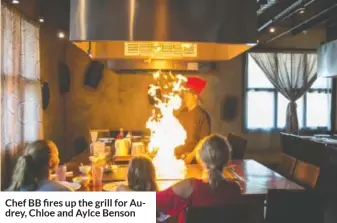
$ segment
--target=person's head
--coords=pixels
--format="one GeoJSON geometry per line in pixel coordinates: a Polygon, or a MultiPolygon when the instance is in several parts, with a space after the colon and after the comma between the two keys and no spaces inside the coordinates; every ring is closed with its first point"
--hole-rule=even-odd
{"type": "Polygon", "coordinates": [[[228,162],[230,158],[230,146],[226,139],[219,135],[215,134],[206,137],[200,141],[197,148],[198,150],[196,156],[197,160],[208,172],[208,180],[212,188],[216,188],[223,179],[223,175],[222,173],[223,169],[228,162]]]}
{"type": "Polygon", "coordinates": [[[51,172],[55,170],[59,163],[59,154],[57,146],[51,141],[47,140],[39,140],[32,143],[28,144],[23,153],[18,159],[16,164],[12,178],[12,183],[9,190],[20,190],[23,186],[31,187],[32,190],[36,189],[37,184],[41,180],[48,179],[51,172]]]}
{"type": "Polygon", "coordinates": [[[183,106],[190,110],[191,109],[192,109],[197,106],[199,102],[199,98],[198,94],[197,94],[194,92],[190,90],[188,91],[184,91],[182,96],[182,100],[183,106]]]}
{"type": "Polygon", "coordinates": [[[127,177],[127,182],[130,189],[134,191],[157,191],[156,176],[155,168],[151,160],[148,156],[142,155],[134,157],[131,161],[130,160],[127,177]]]}
{"type": "Polygon", "coordinates": [[[189,110],[194,108],[198,104],[200,100],[199,95],[203,90],[205,87],[207,83],[204,79],[197,77],[187,77],[187,80],[185,84],[185,91],[183,92],[182,99],[183,105],[189,110]]]}

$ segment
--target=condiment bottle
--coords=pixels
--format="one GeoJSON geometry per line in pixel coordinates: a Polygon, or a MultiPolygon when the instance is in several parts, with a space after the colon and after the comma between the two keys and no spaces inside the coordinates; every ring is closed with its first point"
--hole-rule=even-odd
{"type": "Polygon", "coordinates": [[[123,139],[124,137],[124,135],[123,128],[120,128],[120,132],[117,137],[117,139],[123,139]]]}

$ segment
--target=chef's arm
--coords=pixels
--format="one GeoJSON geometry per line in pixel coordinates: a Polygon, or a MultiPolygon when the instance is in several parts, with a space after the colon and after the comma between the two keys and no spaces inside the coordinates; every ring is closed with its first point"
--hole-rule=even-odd
{"type": "Polygon", "coordinates": [[[183,158],[184,160],[184,156],[189,153],[193,151],[195,147],[198,142],[197,140],[190,140],[188,141],[184,144],[185,145],[180,146],[175,149],[175,156],[179,159],[183,158]]]}
{"type": "Polygon", "coordinates": [[[203,117],[205,118],[202,118],[198,127],[199,128],[194,130],[198,132],[198,137],[190,139],[187,141],[186,141],[185,145],[180,146],[175,149],[175,156],[179,159],[186,159],[184,158],[188,155],[186,154],[192,153],[195,149],[196,146],[200,140],[201,140],[210,134],[210,121],[208,117],[203,117]]]}
{"type": "Polygon", "coordinates": [[[197,149],[197,143],[198,145],[199,141],[203,139],[210,134],[210,121],[208,119],[204,119],[200,126],[200,134],[199,138],[200,140],[196,142],[191,152],[188,153],[184,158],[184,160],[186,164],[190,164],[194,158],[195,158],[198,147],[197,149]]]}

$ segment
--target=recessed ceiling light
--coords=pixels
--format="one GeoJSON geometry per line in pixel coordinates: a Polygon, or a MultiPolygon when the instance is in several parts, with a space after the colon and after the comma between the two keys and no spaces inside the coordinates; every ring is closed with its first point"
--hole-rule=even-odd
{"type": "Polygon", "coordinates": [[[15,4],[19,4],[19,0],[12,0],[12,3],[15,4]]]}
{"type": "Polygon", "coordinates": [[[274,27],[270,27],[269,30],[269,32],[274,33],[276,29],[274,27]]]}
{"type": "Polygon", "coordinates": [[[65,33],[63,32],[58,32],[57,36],[58,34],[58,38],[62,39],[65,38],[65,33]]]}
{"type": "Polygon", "coordinates": [[[43,17],[39,17],[39,22],[42,23],[44,22],[44,18],[43,17]]]}
{"type": "Polygon", "coordinates": [[[303,8],[299,9],[299,13],[302,14],[306,13],[305,12],[305,10],[306,9],[303,8]]]}

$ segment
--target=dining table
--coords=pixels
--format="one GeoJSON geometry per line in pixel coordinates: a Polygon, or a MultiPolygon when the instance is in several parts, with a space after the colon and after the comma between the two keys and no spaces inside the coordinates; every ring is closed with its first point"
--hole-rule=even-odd
{"type": "MultiPolygon", "coordinates": [[[[264,222],[264,215],[268,191],[273,189],[280,190],[304,190],[304,188],[296,183],[286,178],[275,171],[256,161],[251,159],[245,159],[241,160],[230,160],[223,170],[223,177],[236,181],[241,187],[243,201],[250,206],[245,212],[251,222],[260,223],[264,222]]],[[[126,180],[128,169],[128,165],[117,165],[114,171],[104,173],[102,177],[102,184],[99,186],[94,186],[90,184],[81,187],[78,191],[115,191],[111,188],[115,188],[120,184],[126,184],[126,180]],[[111,187],[112,184],[116,187],[111,187]]],[[[159,190],[163,190],[171,186],[184,178],[202,178],[204,171],[201,165],[195,164],[190,165],[186,165],[185,176],[179,179],[165,179],[165,177],[160,177],[157,179],[157,183],[159,190]]],[[[89,153],[82,153],[66,164],[68,169],[73,172],[73,177],[80,176],[79,165],[90,165],[89,153]]],[[[173,216],[169,222],[176,222],[176,220],[173,216]]],[[[67,179],[71,182],[71,177],[67,179]]]]}
{"type": "MultiPolygon", "coordinates": [[[[223,173],[225,177],[235,180],[239,184],[244,195],[266,195],[268,191],[273,189],[284,190],[303,190],[304,188],[296,183],[286,178],[275,171],[256,161],[251,159],[245,159],[241,160],[230,160],[225,169],[224,167],[223,173]]],[[[122,182],[126,180],[128,165],[117,165],[117,168],[113,171],[104,173],[102,179],[102,186],[109,183],[116,182],[122,182]]],[[[76,157],[66,164],[68,170],[73,172],[73,177],[80,176],[79,167],[81,165],[90,165],[89,154],[83,153],[76,157]]],[[[190,165],[187,164],[184,178],[201,178],[203,174],[203,170],[201,166],[197,164],[190,165]]],[[[166,179],[164,177],[157,179],[157,181],[160,190],[165,189],[170,186],[183,179],[166,179]]],[[[90,185],[80,189],[83,191],[102,190],[102,188],[94,188],[90,185]]],[[[72,180],[68,178],[68,180],[72,180]]]]}

